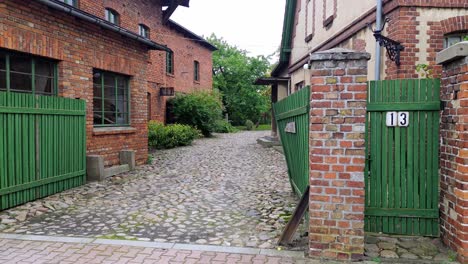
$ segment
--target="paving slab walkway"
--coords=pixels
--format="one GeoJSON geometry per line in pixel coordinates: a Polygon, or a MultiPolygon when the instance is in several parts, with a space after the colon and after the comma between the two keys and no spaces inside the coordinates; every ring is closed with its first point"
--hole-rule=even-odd
{"type": "Polygon", "coordinates": [[[149,263],[153,264],[178,263],[210,263],[214,264],[235,263],[253,263],[257,264],[268,263],[286,264],[290,263],[305,264],[317,264],[321,261],[305,258],[302,253],[295,251],[278,251],[266,249],[240,248],[166,243],[134,241],[63,237],[0,234],[0,263],[23,263],[48,264],[59,263],[64,264],[71,263],[132,263],[136,264],[149,263]]]}
{"type": "Polygon", "coordinates": [[[214,138],[197,140],[192,146],[155,152],[152,164],[141,166],[135,171],[114,177],[100,183],[93,183],[6,211],[0,213],[0,233],[85,237],[211,245],[263,248],[275,248],[276,242],[297,201],[291,190],[287,176],[287,169],[283,155],[272,149],[266,149],[256,143],[257,138],[267,135],[269,132],[243,132],[239,133],[218,135],[214,138]]]}

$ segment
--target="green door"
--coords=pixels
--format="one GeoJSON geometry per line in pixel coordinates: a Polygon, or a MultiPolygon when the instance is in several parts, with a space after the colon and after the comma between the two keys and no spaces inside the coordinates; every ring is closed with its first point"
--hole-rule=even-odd
{"type": "Polygon", "coordinates": [[[273,108],[285,156],[287,162],[289,178],[293,189],[300,198],[303,195],[309,184],[309,116],[310,94],[310,88],[308,86],[299,91],[274,104],[273,108]]]}
{"type": "Polygon", "coordinates": [[[378,232],[393,234],[439,236],[438,185],[438,157],[439,143],[440,79],[429,79],[417,80],[408,80],[373,81],[369,83],[368,91],[366,137],[366,148],[367,153],[365,181],[366,187],[365,230],[369,232],[378,232]]]}

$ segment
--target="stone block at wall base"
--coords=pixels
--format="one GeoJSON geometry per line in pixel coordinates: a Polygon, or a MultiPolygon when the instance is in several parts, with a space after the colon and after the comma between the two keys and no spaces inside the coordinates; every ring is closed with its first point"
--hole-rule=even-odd
{"type": "Polygon", "coordinates": [[[117,165],[109,168],[104,168],[104,157],[99,155],[91,155],[87,156],[87,181],[102,181],[106,178],[126,172],[134,170],[136,166],[135,159],[135,151],[129,150],[124,150],[119,153],[121,165],[117,165]]]}

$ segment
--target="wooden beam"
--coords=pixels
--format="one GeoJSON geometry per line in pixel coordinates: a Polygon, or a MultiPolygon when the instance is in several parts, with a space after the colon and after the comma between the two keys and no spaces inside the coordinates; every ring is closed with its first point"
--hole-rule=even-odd
{"type": "Polygon", "coordinates": [[[292,216],[292,217],[286,226],[279,240],[278,244],[281,245],[286,245],[291,242],[292,238],[298,227],[301,221],[301,220],[309,207],[309,194],[310,186],[307,186],[307,188],[303,195],[292,216]]]}

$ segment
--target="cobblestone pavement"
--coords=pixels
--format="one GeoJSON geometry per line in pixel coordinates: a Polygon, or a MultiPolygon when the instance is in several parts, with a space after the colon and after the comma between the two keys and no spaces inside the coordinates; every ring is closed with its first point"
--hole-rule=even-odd
{"type": "Polygon", "coordinates": [[[175,263],[208,263],[217,264],[240,263],[278,263],[282,264],[293,263],[305,263],[316,264],[320,261],[294,256],[285,256],[265,254],[254,254],[236,253],[216,251],[208,251],[184,249],[133,246],[126,244],[107,244],[106,241],[87,243],[51,242],[9,239],[0,239],[0,263],[8,264],[13,263],[45,263],[49,264],[56,263],[64,264],[69,263],[104,263],[108,264],[113,263],[132,263],[136,264],[149,263],[154,264],[175,263]]]}
{"type": "Polygon", "coordinates": [[[152,165],[141,166],[135,171],[111,178],[101,183],[93,183],[15,208],[0,213],[0,232],[8,233],[61,236],[77,236],[146,241],[167,242],[246,247],[273,248],[297,201],[292,193],[287,176],[286,164],[283,155],[271,149],[262,148],[255,140],[269,132],[243,132],[234,134],[218,135],[214,138],[197,140],[193,146],[155,152],[152,165]]]}
{"type": "Polygon", "coordinates": [[[443,264],[456,263],[456,253],[449,250],[442,243],[440,239],[436,238],[421,237],[401,236],[395,236],[379,234],[370,234],[366,234],[365,243],[365,255],[374,260],[381,260],[383,259],[390,262],[397,262],[400,260],[404,260],[415,263],[418,262],[443,264]]]}

